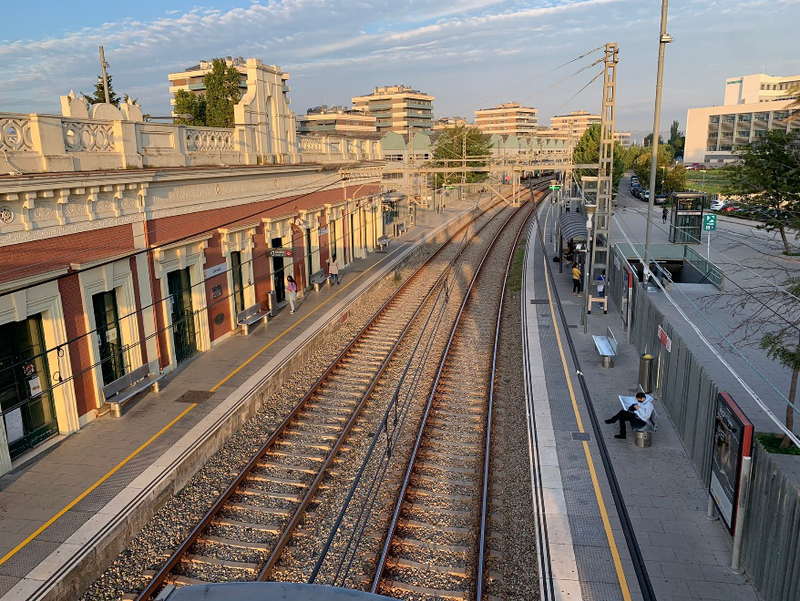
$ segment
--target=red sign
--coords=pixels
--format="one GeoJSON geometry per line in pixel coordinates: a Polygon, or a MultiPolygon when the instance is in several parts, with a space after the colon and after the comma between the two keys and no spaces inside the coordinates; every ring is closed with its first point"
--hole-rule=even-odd
{"type": "Polygon", "coordinates": [[[658,330],[658,335],[659,339],[664,347],[666,348],[667,352],[671,352],[671,340],[664,330],[659,325],[658,330]]]}

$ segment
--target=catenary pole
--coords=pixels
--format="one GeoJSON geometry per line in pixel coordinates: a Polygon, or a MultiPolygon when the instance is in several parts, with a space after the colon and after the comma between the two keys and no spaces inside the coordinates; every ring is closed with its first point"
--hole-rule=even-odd
{"type": "Polygon", "coordinates": [[[106,71],[107,64],[104,58],[104,50],[103,45],[99,46],[99,51],[101,63],[102,76],[104,93],[105,97],[105,103],[110,103],[109,91],[108,86],[107,69],[106,71]]]}
{"type": "Polygon", "coordinates": [[[654,210],[655,187],[657,171],[658,143],[660,122],[664,53],[666,44],[672,42],[672,38],[666,32],[668,5],[668,0],[662,0],[661,19],[659,39],[658,61],[654,113],[654,121],[652,145],[648,204],[644,261],[644,269],[645,283],[649,280],[650,272],[649,268],[651,255],[650,251],[651,245],[651,239],[652,221],[654,210]]]}

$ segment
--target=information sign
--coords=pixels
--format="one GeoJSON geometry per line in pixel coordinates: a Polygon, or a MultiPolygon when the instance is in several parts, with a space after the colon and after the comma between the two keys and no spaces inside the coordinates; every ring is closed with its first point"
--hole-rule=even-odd
{"type": "Polygon", "coordinates": [[[704,231],[715,231],[717,223],[717,215],[713,214],[708,214],[703,216],[703,227],[704,231]]]}
{"type": "Polygon", "coordinates": [[[668,352],[671,352],[671,339],[659,324],[658,329],[658,337],[662,344],[668,352]]]}
{"type": "Polygon", "coordinates": [[[20,439],[24,436],[24,428],[21,408],[18,408],[11,411],[5,415],[5,423],[7,439],[7,443],[12,443],[20,439]]]}
{"type": "Polygon", "coordinates": [[[717,397],[717,403],[713,436],[712,468],[710,482],[710,493],[720,514],[730,532],[734,532],[740,485],[742,459],[751,455],[753,432],[752,424],[727,392],[720,392],[717,397]]]}
{"type": "Polygon", "coordinates": [[[204,272],[205,279],[208,279],[217,275],[224,273],[227,269],[227,263],[222,263],[215,266],[205,269],[204,272]]]}
{"type": "Polygon", "coordinates": [[[319,236],[324,235],[329,233],[329,228],[327,227],[323,227],[319,229],[318,234],[319,236]]]}
{"type": "Polygon", "coordinates": [[[270,249],[269,256],[274,257],[291,257],[293,253],[291,249],[283,249],[277,248],[279,249],[270,249]]]}

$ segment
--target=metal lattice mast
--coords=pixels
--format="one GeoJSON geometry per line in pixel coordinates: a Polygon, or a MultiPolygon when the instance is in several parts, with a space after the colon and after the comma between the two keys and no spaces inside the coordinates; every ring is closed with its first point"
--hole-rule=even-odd
{"type": "Polygon", "coordinates": [[[616,43],[608,43],[605,47],[605,68],[603,80],[603,90],[599,152],[598,186],[595,215],[592,231],[591,281],[595,281],[597,269],[605,270],[606,276],[609,272],[610,258],[610,249],[609,232],[611,213],[614,153],[615,90],[618,56],[618,47],[616,43]]]}

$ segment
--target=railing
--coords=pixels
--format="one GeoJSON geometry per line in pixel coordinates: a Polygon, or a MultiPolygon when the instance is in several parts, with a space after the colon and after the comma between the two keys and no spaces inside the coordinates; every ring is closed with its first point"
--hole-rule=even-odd
{"type": "Polygon", "coordinates": [[[702,274],[705,279],[720,290],[723,290],[724,278],[722,271],[712,263],[702,257],[699,253],[689,246],[684,246],[684,260],[702,274]]]}
{"type": "Polygon", "coordinates": [[[33,150],[33,144],[31,136],[30,119],[25,117],[6,117],[0,119],[0,150],[11,152],[25,152],[33,150]]]}
{"type": "Polygon", "coordinates": [[[190,152],[213,151],[222,150],[227,151],[231,151],[235,150],[234,144],[235,138],[235,130],[223,128],[210,128],[184,127],[184,133],[186,144],[186,150],[190,152]]]}
{"type": "Polygon", "coordinates": [[[62,118],[61,122],[63,141],[66,152],[115,152],[113,124],[109,123],[82,121],[62,118]]]}

